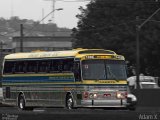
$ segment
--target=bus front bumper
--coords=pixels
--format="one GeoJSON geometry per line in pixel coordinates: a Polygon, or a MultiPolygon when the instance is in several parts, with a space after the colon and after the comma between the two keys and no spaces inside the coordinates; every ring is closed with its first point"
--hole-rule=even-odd
{"type": "Polygon", "coordinates": [[[83,100],[81,101],[81,105],[84,107],[127,107],[128,104],[126,99],[118,99],[114,100],[83,100]]]}

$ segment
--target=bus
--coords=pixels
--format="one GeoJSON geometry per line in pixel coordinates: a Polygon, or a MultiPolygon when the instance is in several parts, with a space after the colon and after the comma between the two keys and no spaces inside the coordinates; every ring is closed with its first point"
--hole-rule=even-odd
{"type": "Polygon", "coordinates": [[[101,49],[77,49],[62,51],[44,51],[25,53],[15,53],[4,56],[2,75],[2,80],[3,98],[2,103],[4,104],[16,106],[21,110],[24,110],[29,107],[33,108],[36,107],[64,107],[70,109],[81,107],[126,107],[131,103],[128,103],[127,98],[128,91],[127,90],[128,85],[127,82],[125,59],[122,55],[117,55],[114,51],[101,49]]]}

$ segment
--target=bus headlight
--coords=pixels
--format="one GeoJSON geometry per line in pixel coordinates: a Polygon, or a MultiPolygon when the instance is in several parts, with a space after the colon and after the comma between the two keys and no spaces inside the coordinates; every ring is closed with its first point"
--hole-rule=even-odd
{"type": "Polygon", "coordinates": [[[122,98],[122,97],[121,93],[117,93],[117,98],[122,98]]]}
{"type": "Polygon", "coordinates": [[[89,98],[94,99],[92,98],[97,98],[97,93],[90,93],[89,96],[89,98]]]}
{"type": "Polygon", "coordinates": [[[122,99],[127,98],[127,92],[125,93],[121,92],[117,92],[117,95],[116,93],[117,98],[122,99]]]}

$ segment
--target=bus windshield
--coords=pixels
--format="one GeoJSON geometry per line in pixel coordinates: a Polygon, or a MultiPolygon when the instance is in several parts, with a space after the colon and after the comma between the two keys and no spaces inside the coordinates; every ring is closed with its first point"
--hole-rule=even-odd
{"type": "Polygon", "coordinates": [[[82,76],[84,80],[122,80],[127,78],[126,73],[125,61],[117,60],[85,60],[83,61],[82,62],[82,76]]]}

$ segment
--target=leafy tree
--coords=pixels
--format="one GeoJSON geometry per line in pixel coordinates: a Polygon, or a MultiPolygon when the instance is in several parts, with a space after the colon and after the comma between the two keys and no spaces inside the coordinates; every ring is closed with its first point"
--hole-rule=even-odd
{"type": "MultiPolygon", "coordinates": [[[[136,52],[136,25],[143,23],[145,19],[146,19],[159,8],[160,2],[153,0],[94,0],[88,4],[86,9],[80,7],[81,14],[77,15],[79,21],[76,28],[73,29],[74,47],[91,48],[99,48],[110,49],[115,51],[119,54],[123,54],[129,62],[129,66],[135,66],[136,52]],[[138,22],[136,19],[137,15],[140,18],[138,22]]],[[[160,20],[160,10],[157,14],[152,17],[152,21],[147,22],[141,29],[140,34],[140,64],[141,62],[140,72],[147,74],[153,75],[157,76],[160,75],[160,47],[160,39],[159,41],[160,36],[159,31],[160,33],[160,23],[154,21],[156,20],[160,20]]]]}

